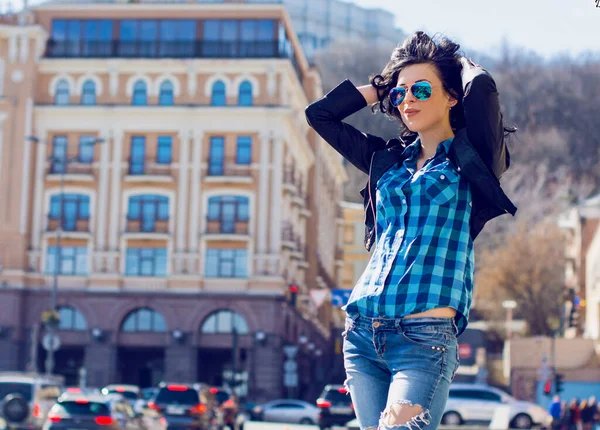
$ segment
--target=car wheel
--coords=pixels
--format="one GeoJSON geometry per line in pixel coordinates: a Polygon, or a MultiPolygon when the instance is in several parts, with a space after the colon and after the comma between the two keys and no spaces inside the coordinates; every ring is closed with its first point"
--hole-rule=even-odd
{"type": "Polygon", "coordinates": [[[513,419],[513,423],[511,427],[521,429],[530,429],[532,425],[532,420],[530,416],[526,414],[519,414],[513,419]]]}
{"type": "Polygon", "coordinates": [[[7,395],[2,403],[1,410],[2,414],[7,421],[16,423],[20,423],[24,421],[28,418],[30,410],[28,402],[19,394],[11,394],[7,395]]]}
{"type": "Polygon", "coordinates": [[[313,425],[313,421],[309,418],[304,418],[300,420],[300,424],[307,425],[313,425]]]}
{"type": "Polygon", "coordinates": [[[454,411],[449,411],[451,412],[446,412],[442,417],[441,424],[448,425],[452,425],[456,426],[461,425],[463,421],[462,418],[459,413],[458,413],[454,411]]]}

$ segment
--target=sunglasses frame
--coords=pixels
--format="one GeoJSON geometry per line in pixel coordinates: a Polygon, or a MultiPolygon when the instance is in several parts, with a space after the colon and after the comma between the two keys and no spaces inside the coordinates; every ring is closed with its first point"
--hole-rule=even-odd
{"type": "Polygon", "coordinates": [[[417,100],[423,101],[427,100],[431,97],[433,90],[434,86],[430,83],[426,81],[420,81],[413,84],[409,88],[401,86],[395,87],[391,89],[388,95],[390,99],[391,104],[395,107],[397,107],[401,105],[405,99],[409,90],[417,100]],[[429,87],[430,93],[426,98],[419,98],[412,89],[416,86],[429,87]],[[403,90],[404,92],[400,101],[401,102],[394,103],[396,98],[392,97],[392,93],[398,90],[403,90]]]}

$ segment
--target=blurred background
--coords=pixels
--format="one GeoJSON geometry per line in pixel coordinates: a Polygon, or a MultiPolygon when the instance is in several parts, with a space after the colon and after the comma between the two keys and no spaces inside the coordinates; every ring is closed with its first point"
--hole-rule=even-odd
{"type": "MultiPolygon", "coordinates": [[[[501,184],[519,208],[516,218],[500,217],[488,224],[476,242],[475,300],[468,329],[459,340],[461,362],[444,423],[489,422],[502,405],[508,424],[525,429],[546,419],[553,394],[576,403],[580,410],[596,408],[595,401],[580,402],[600,393],[600,138],[596,130],[600,116],[600,5],[597,0],[479,2],[474,0],[405,2],[388,0],[65,0],[25,2],[3,0],[0,4],[0,415],[9,425],[29,428],[58,425],[47,417],[69,415],[68,402],[86,401],[109,405],[77,413],[103,414],[119,408],[122,419],[92,421],[91,426],[241,427],[256,420],[329,426],[346,424],[355,415],[345,390],[341,343],[344,315],[340,310],[370,257],[363,247],[364,218],[360,194],[367,177],[346,162],[306,125],[304,108],[347,78],[359,86],[381,71],[395,46],[416,30],[445,35],[460,43],[463,53],[487,69],[497,82],[505,123],[520,129],[509,141],[512,163],[501,184]]],[[[396,123],[365,109],[347,120],[358,128],[388,139],[398,135],[396,123]]]]}

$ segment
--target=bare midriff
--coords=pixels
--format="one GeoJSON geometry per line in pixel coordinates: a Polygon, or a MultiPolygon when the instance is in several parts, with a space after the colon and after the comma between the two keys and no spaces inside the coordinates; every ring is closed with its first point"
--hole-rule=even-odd
{"type": "Polygon", "coordinates": [[[408,315],[403,318],[422,318],[426,317],[439,318],[454,318],[456,315],[456,311],[454,308],[446,307],[442,307],[440,308],[436,308],[432,309],[422,312],[408,315]]]}

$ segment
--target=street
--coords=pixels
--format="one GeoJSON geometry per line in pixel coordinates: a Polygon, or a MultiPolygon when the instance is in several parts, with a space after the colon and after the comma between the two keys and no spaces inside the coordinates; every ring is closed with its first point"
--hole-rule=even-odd
{"type": "MultiPolygon", "coordinates": [[[[295,424],[277,423],[255,422],[249,422],[244,425],[244,430],[319,430],[319,427],[315,425],[303,425],[295,424]]],[[[345,427],[333,427],[332,430],[345,430],[345,427]]]]}

